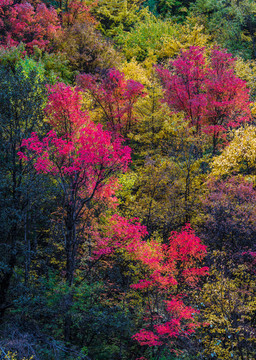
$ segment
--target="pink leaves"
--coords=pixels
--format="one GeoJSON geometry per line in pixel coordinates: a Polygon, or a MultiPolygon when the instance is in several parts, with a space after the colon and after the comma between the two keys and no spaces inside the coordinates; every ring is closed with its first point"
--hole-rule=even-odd
{"type": "Polygon", "coordinates": [[[167,290],[176,285],[181,281],[186,282],[190,285],[196,284],[200,277],[207,275],[208,267],[198,268],[194,266],[199,262],[203,260],[206,254],[206,246],[204,246],[189,225],[186,225],[180,233],[173,232],[169,240],[169,244],[167,245],[156,242],[152,240],[147,242],[143,238],[144,233],[141,233],[142,236],[136,237],[136,241],[131,241],[123,245],[133,256],[136,260],[141,262],[148,270],[148,278],[144,279],[140,279],[138,283],[131,285],[132,288],[141,289],[145,289],[153,286],[159,289],[167,290]]]}
{"type": "Polygon", "coordinates": [[[179,336],[187,336],[194,332],[199,325],[194,319],[196,310],[184,304],[181,295],[177,296],[172,296],[173,293],[185,285],[194,286],[202,276],[207,274],[208,268],[205,267],[201,268],[196,265],[202,260],[206,254],[206,248],[201,242],[189,225],[186,225],[179,234],[178,232],[172,232],[168,245],[161,244],[153,241],[147,242],[142,239],[137,244],[130,247],[130,251],[134,251],[133,255],[136,260],[141,262],[144,266],[146,275],[144,279],[140,279],[137,283],[131,285],[131,289],[143,291],[148,302],[148,309],[156,308],[156,302],[160,295],[161,299],[157,304],[157,312],[153,318],[152,313],[148,311],[147,315],[151,316],[151,322],[146,321],[146,329],[143,329],[132,337],[142,345],[155,346],[160,346],[179,336]],[[166,296],[167,300],[163,300],[166,296]]]}
{"type": "Polygon", "coordinates": [[[49,88],[49,101],[46,107],[46,113],[54,130],[50,131],[41,141],[35,132],[29,139],[23,140],[22,147],[28,151],[28,155],[21,152],[18,155],[25,160],[29,158],[34,162],[34,166],[37,172],[50,174],[56,176],[62,181],[71,181],[89,196],[98,196],[102,198],[105,188],[110,197],[112,194],[109,187],[115,184],[109,180],[119,171],[126,171],[128,165],[130,161],[131,148],[122,145],[122,140],[117,137],[113,140],[110,132],[104,131],[101,125],[94,124],[89,118],[86,112],[81,110],[81,97],[77,90],[63,84],[58,84],[49,88]]]}
{"type": "Polygon", "coordinates": [[[88,121],[89,117],[86,111],[81,111],[82,98],[77,89],[74,89],[62,83],[59,83],[51,87],[48,87],[49,93],[49,98],[48,103],[45,109],[46,114],[50,121],[51,126],[57,131],[59,135],[64,136],[72,136],[76,134],[82,127],[88,121]]]}
{"type": "Polygon", "coordinates": [[[116,214],[109,219],[108,223],[104,232],[104,239],[100,238],[97,242],[96,248],[94,252],[94,257],[98,258],[100,256],[106,255],[105,249],[108,249],[108,254],[112,253],[118,249],[124,249],[131,253],[141,243],[142,239],[146,236],[147,232],[145,226],[143,226],[135,219],[127,219],[116,214]]]}
{"type": "Polygon", "coordinates": [[[200,239],[196,236],[194,231],[191,228],[189,224],[187,224],[180,233],[176,232],[172,232],[169,241],[169,245],[167,248],[167,256],[171,259],[175,259],[175,261],[179,261],[183,263],[187,266],[190,266],[195,263],[196,260],[201,260],[205,257],[206,253],[206,246],[202,244],[200,239]]]}
{"type": "Polygon", "coordinates": [[[169,72],[167,69],[157,68],[157,70],[164,87],[165,93],[164,101],[172,108],[176,111],[184,111],[186,116],[190,121],[192,126],[195,126],[197,131],[200,129],[202,118],[206,104],[206,96],[203,91],[204,89],[204,84],[206,73],[205,67],[204,48],[195,47],[191,47],[188,51],[183,51],[179,57],[170,63],[171,69],[169,72]]]}
{"type": "Polygon", "coordinates": [[[152,330],[142,329],[137,333],[133,335],[133,339],[137,340],[141,346],[145,345],[150,346],[160,346],[170,342],[171,339],[175,339],[179,336],[187,336],[192,334],[199,325],[194,319],[194,316],[196,312],[195,309],[185,305],[178,297],[173,297],[171,300],[165,301],[165,316],[168,320],[164,323],[160,323],[160,316],[157,320],[158,323],[153,326],[152,330]]]}
{"type": "Polygon", "coordinates": [[[125,80],[124,74],[115,69],[110,69],[104,78],[100,79],[98,77],[86,74],[79,75],[77,81],[82,90],[89,92],[97,105],[102,111],[103,117],[110,131],[119,133],[126,136],[135,122],[136,120],[133,109],[139,98],[145,96],[143,85],[133,80],[125,80]]]}
{"type": "Polygon", "coordinates": [[[133,289],[140,289],[140,290],[149,288],[153,283],[152,281],[148,280],[138,280],[140,281],[136,284],[132,284],[130,287],[133,289]]]}
{"type": "Polygon", "coordinates": [[[29,51],[33,51],[33,46],[37,45],[40,49],[46,49],[49,47],[49,43],[60,29],[60,26],[56,10],[52,8],[48,9],[44,3],[39,3],[36,8],[26,1],[13,5],[13,1],[9,0],[1,0],[0,5],[0,20],[1,28],[5,31],[0,43],[4,46],[15,46],[22,42],[24,43],[29,51]]]}
{"type": "Polygon", "coordinates": [[[142,347],[144,345],[153,346],[158,346],[163,344],[159,339],[158,335],[155,334],[151,331],[143,329],[141,329],[138,333],[132,336],[133,339],[138,341],[142,347]]]}
{"type": "MultiPolygon", "coordinates": [[[[237,77],[234,72],[234,60],[231,55],[214,48],[211,54],[211,67],[208,71],[206,79],[206,83],[207,105],[205,117],[206,117],[206,122],[215,126],[223,126],[223,128],[231,127],[237,127],[242,123],[249,120],[250,115],[249,106],[249,92],[244,81],[237,77]]],[[[222,130],[217,128],[217,132],[222,130]]]]}
{"type": "Polygon", "coordinates": [[[234,60],[231,55],[216,48],[211,49],[209,65],[206,63],[205,54],[205,48],[191,47],[190,49],[182,52],[178,58],[170,63],[170,70],[159,68],[157,70],[164,88],[164,100],[175,112],[183,111],[187,120],[189,120],[191,126],[195,126],[195,132],[200,134],[201,130],[213,136],[213,152],[215,152],[218,141],[221,137],[225,137],[225,133],[229,128],[236,127],[245,122],[250,121],[249,98],[249,91],[246,87],[246,83],[237,77],[234,72],[234,60]]]}

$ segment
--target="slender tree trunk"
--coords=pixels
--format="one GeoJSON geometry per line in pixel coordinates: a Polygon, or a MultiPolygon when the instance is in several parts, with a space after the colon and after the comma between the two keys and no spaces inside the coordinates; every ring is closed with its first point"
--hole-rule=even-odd
{"type": "Polygon", "coordinates": [[[3,318],[6,309],[10,307],[10,304],[7,303],[7,295],[13,273],[14,267],[16,263],[16,250],[12,249],[10,258],[7,265],[7,269],[2,277],[1,276],[0,283],[0,323],[3,318]]]}
{"type": "Polygon", "coordinates": [[[69,292],[66,297],[65,304],[65,308],[64,331],[64,338],[66,343],[69,343],[71,340],[72,318],[71,309],[73,301],[72,287],[74,280],[74,276],[76,257],[77,248],[76,229],[76,225],[74,224],[73,217],[74,213],[70,212],[66,221],[66,229],[67,227],[66,236],[66,281],[69,288],[69,292]]]}

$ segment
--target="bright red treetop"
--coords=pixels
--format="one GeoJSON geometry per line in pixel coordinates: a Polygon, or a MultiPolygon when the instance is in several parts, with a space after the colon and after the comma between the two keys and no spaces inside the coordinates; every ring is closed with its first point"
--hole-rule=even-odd
{"type": "Polygon", "coordinates": [[[46,49],[50,46],[50,41],[55,37],[57,32],[60,30],[60,26],[56,10],[53,8],[47,8],[44,3],[40,3],[35,7],[30,3],[26,1],[14,4],[14,0],[0,0],[0,39],[1,37],[0,45],[7,46],[16,46],[22,41],[26,46],[27,50],[32,51],[35,45],[42,49],[46,49]]]}
{"type": "Polygon", "coordinates": [[[90,120],[87,112],[81,109],[82,100],[82,96],[78,92],[77,88],[74,89],[69,86],[67,86],[63,83],[59,83],[53,86],[48,86],[49,97],[48,98],[48,102],[45,109],[46,114],[52,128],[61,136],[66,136],[70,137],[78,133],[85,124],[90,123],[90,120]]]}
{"type": "Polygon", "coordinates": [[[205,49],[198,47],[191,47],[190,49],[182,52],[177,59],[170,62],[170,69],[158,68],[157,70],[164,88],[164,100],[173,111],[183,111],[191,126],[195,126],[195,132],[200,134],[203,131],[212,135],[213,141],[213,153],[215,152],[220,138],[224,138],[227,130],[236,127],[245,122],[250,121],[249,96],[249,92],[244,81],[237,77],[234,71],[234,60],[231,55],[216,48],[212,49],[210,53],[209,64],[206,61],[205,49]]]}
{"type": "Polygon", "coordinates": [[[204,54],[204,49],[197,47],[191,47],[188,51],[183,51],[179,57],[171,62],[170,63],[170,69],[157,68],[158,73],[164,87],[165,95],[164,99],[170,107],[172,109],[178,112],[183,111],[193,127],[194,125],[197,131],[199,131],[202,123],[202,118],[204,114],[204,110],[206,105],[206,97],[204,90],[206,74],[206,70],[204,54]]]}
{"type": "Polygon", "coordinates": [[[145,327],[132,337],[142,345],[155,346],[167,345],[172,352],[171,342],[174,338],[187,336],[194,332],[199,325],[194,319],[194,315],[197,311],[184,303],[182,299],[188,287],[196,285],[200,278],[208,273],[208,267],[198,267],[199,263],[202,261],[206,254],[206,246],[204,246],[189,225],[186,225],[180,233],[174,232],[171,235],[168,246],[154,241],[148,242],[142,241],[130,244],[127,249],[134,254],[134,258],[142,262],[148,269],[147,276],[136,284],[130,285],[134,289],[139,290],[145,293],[145,302],[148,298],[148,310],[145,319],[145,327]],[[162,304],[157,300],[162,298],[162,304]]]}
{"type": "Polygon", "coordinates": [[[117,137],[113,141],[111,132],[103,130],[102,125],[93,123],[86,112],[81,110],[81,97],[76,90],[64,84],[58,84],[49,88],[49,101],[46,107],[46,113],[53,128],[41,141],[35,132],[29,139],[23,140],[22,146],[28,150],[28,155],[21,152],[19,154],[21,158],[33,160],[35,169],[39,172],[52,174],[59,179],[60,183],[66,192],[68,188],[72,192],[82,190],[84,198],[87,200],[97,195],[102,197],[102,190],[108,193],[107,189],[111,184],[108,179],[112,178],[114,174],[120,171],[126,171],[130,158],[131,151],[129,147],[121,145],[123,140],[117,137]]]}
{"type": "Polygon", "coordinates": [[[206,109],[204,122],[207,130],[214,132],[223,132],[228,128],[235,128],[239,126],[250,119],[249,100],[249,89],[246,88],[246,82],[237,77],[234,72],[235,59],[233,59],[231,54],[226,53],[216,48],[211,51],[211,60],[210,67],[207,72],[205,81],[206,85],[207,106],[206,109]]]}
{"type": "Polygon", "coordinates": [[[206,246],[204,246],[189,225],[186,225],[181,232],[173,232],[169,240],[169,244],[166,245],[154,240],[144,240],[147,233],[146,228],[138,223],[136,219],[128,220],[116,215],[110,219],[107,226],[106,237],[98,239],[96,250],[92,259],[96,260],[103,256],[109,255],[120,249],[128,251],[132,260],[142,265],[144,277],[136,283],[131,285],[132,289],[142,292],[144,301],[147,305],[144,320],[144,327],[132,337],[142,345],[153,346],[167,346],[172,350],[171,342],[174,338],[187,336],[194,332],[199,325],[194,319],[194,315],[197,311],[183,302],[183,298],[189,288],[196,285],[202,276],[206,275],[208,271],[208,267],[200,267],[199,264],[206,255],[206,246]]]}

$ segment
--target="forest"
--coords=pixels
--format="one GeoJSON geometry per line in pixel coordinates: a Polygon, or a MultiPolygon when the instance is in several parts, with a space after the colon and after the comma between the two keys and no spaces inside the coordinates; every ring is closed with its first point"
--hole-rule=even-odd
{"type": "Polygon", "coordinates": [[[256,1],[251,0],[0,0],[0,360],[256,360],[256,1]]]}

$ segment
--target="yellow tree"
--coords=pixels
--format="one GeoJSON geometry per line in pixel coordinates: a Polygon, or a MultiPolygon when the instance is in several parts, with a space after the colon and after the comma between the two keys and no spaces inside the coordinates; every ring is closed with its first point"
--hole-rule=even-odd
{"type": "Polygon", "coordinates": [[[245,178],[255,180],[256,170],[255,162],[256,158],[256,127],[252,125],[244,128],[240,128],[233,133],[233,139],[227,147],[223,150],[222,154],[214,158],[212,164],[212,170],[211,174],[216,178],[226,176],[230,176],[238,174],[243,174],[245,178]]]}
{"type": "Polygon", "coordinates": [[[221,252],[215,251],[213,255],[214,262],[211,268],[211,273],[200,294],[197,299],[201,304],[201,313],[207,325],[199,336],[204,346],[204,355],[208,358],[228,360],[232,358],[242,360],[255,358],[255,347],[256,343],[255,339],[256,325],[255,321],[256,305],[255,297],[256,293],[255,264],[255,253],[245,252],[239,256],[221,252]]]}

